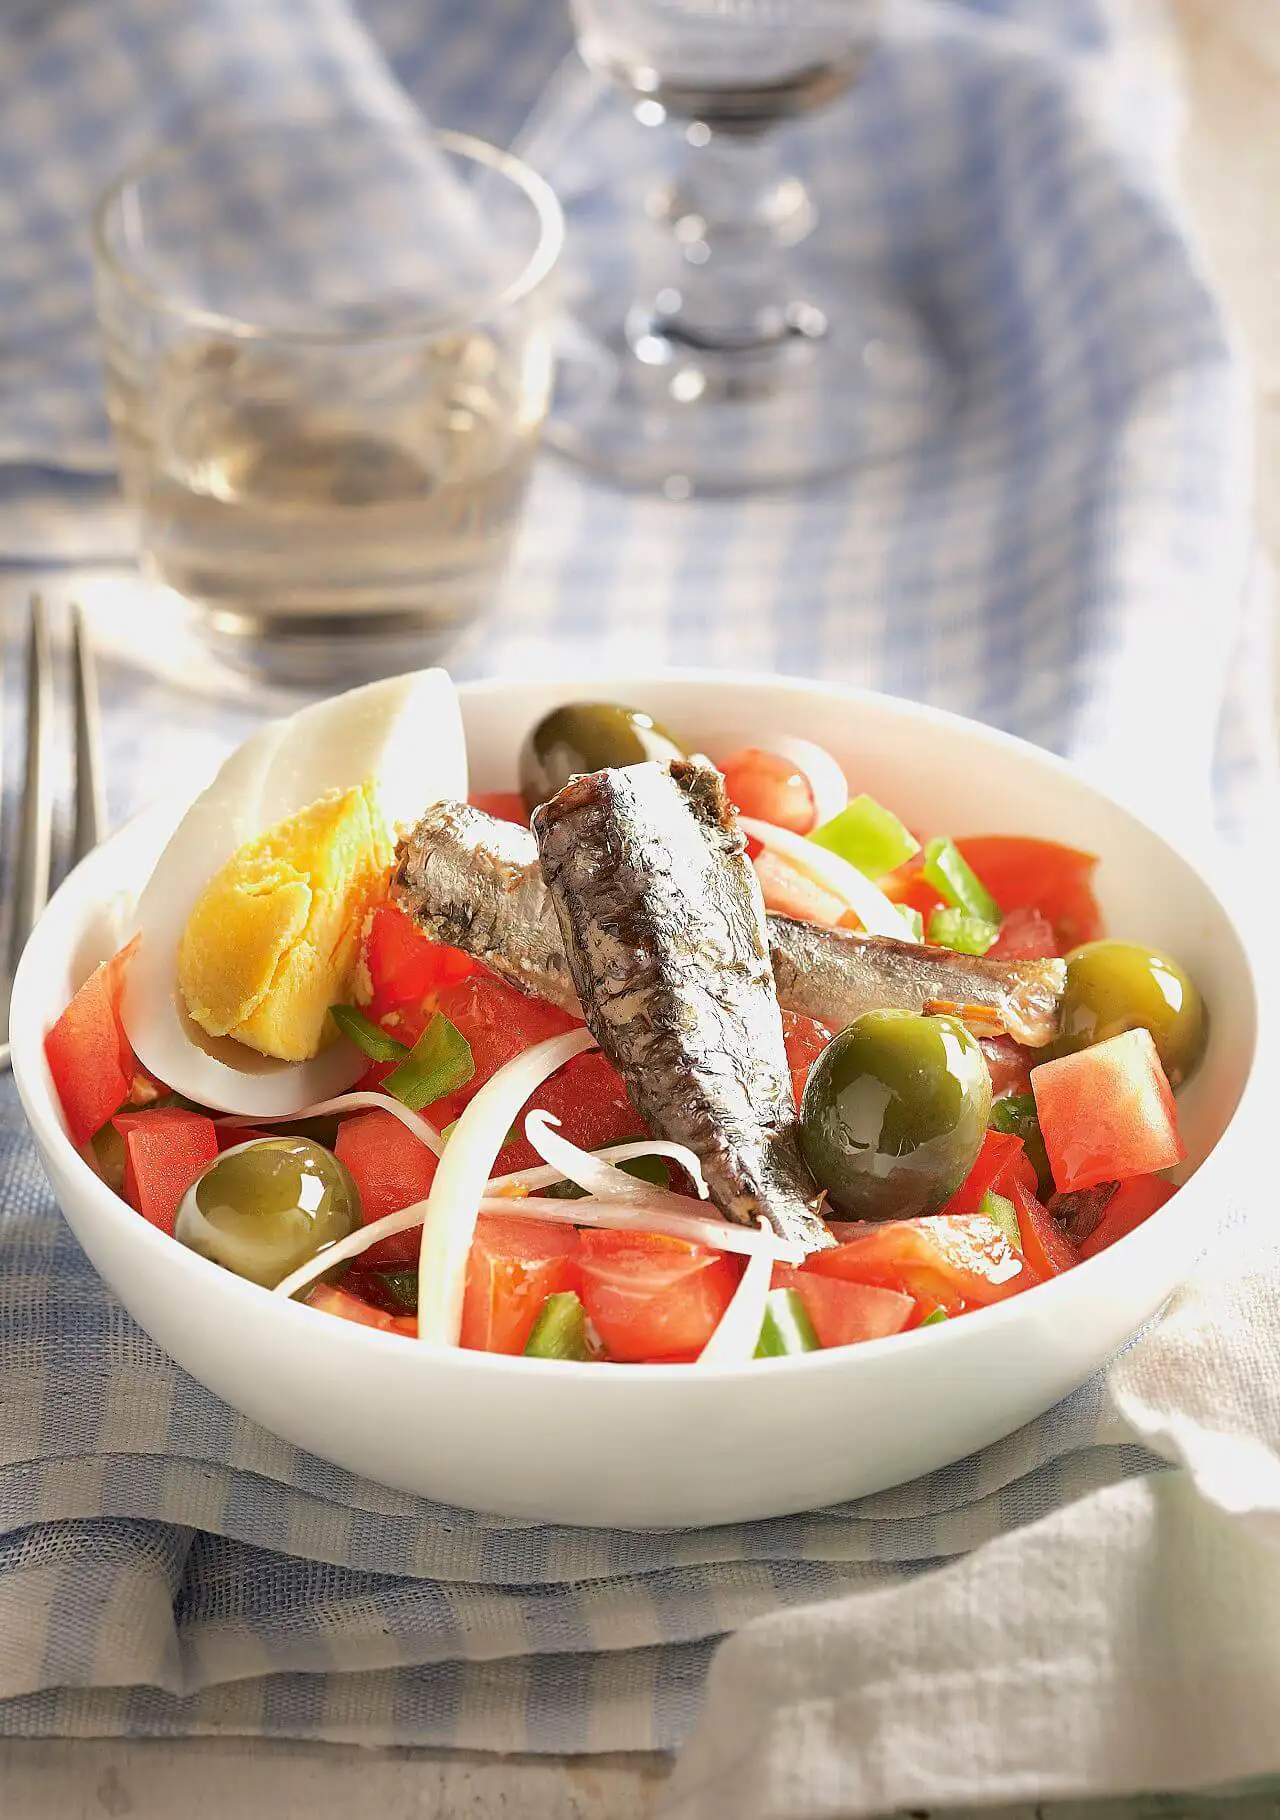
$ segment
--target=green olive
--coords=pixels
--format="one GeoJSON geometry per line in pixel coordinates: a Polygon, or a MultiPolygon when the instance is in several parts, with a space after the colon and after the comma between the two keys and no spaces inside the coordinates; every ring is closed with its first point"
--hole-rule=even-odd
{"type": "Polygon", "coordinates": [[[905,1011],[883,1010],[866,1013],[836,1036],[811,1069],[802,1098],[800,1145],[809,1167],[841,1215],[875,1221],[935,1212],[961,1186],[982,1145],[991,1106],[991,1078],[979,1042],[952,1016],[919,1016],[905,1011]]]}
{"type": "Polygon", "coordinates": [[[548,713],[527,735],[519,757],[519,786],[530,811],[556,793],[571,777],[607,768],[687,756],[684,750],[671,734],[643,711],[611,703],[569,703],[548,713]]]}
{"type": "Polygon", "coordinates": [[[1203,1057],[1208,1035],[1208,1018],[1200,992],[1182,967],[1163,953],[1138,943],[1116,940],[1098,940],[1073,949],[1067,956],[1067,975],[1061,1015],[1062,1033],[1053,1048],[1056,1055],[1072,1053],[1140,1026],[1150,1031],[1169,1082],[1176,1088],[1190,1077],[1203,1057]]]}
{"type": "Polygon", "coordinates": [[[180,1205],[174,1233],[181,1243],[236,1274],[271,1289],[305,1262],[361,1226],[362,1218],[358,1189],[345,1165],[315,1141],[298,1135],[254,1140],[224,1152],[191,1186],[180,1205]]]}

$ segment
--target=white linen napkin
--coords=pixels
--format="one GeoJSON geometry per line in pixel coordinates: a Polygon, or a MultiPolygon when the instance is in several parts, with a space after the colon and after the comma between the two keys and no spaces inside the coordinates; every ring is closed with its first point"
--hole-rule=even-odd
{"type": "MultiPolygon", "coordinates": [[[[724,1644],[712,1667],[703,1712],[675,1772],[662,1820],[851,1820],[889,1808],[1212,1789],[1280,1775],[1280,1235],[1269,1178],[1276,1088],[1280,1087],[1279,968],[1265,972],[1262,1042],[1237,1141],[1233,1204],[1196,1277],[1174,1296],[1164,1316],[1111,1369],[1107,1389],[1115,1426],[1170,1461],[1172,1470],[1104,1488],[933,1573],[823,1605],[758,1619],[724,1644]]],[[[1280,880],[1256,874],[1253,889],[1261,898],[1280,880]]]]}

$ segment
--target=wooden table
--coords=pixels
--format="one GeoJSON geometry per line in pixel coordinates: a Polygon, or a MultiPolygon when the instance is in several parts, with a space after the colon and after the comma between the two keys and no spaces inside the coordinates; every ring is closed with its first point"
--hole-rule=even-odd
{"type": "MultiPolygon", "coordinates": [[[[367,1752],[355,1748],[204,1740],[181,1743],[0,1742],[0,1811],[7,1820],[325,1820],[360,1814],[391,1820],[645,1820],[655,1812],[666,1773],[665,1759],[622,1756],[581,1760],[499,1759],[456,1753],[367,1752]]],[[[1169,0],[1177,28],[1188,114],[1182,157],[1184,187],[1207,257],[1255,365],[1259,432],[1259,522],[1268,551],[1280,558],[1280,308],[1272,273],[1280,258],[1280,0],[1169,0]]],[[[1251,1820],[1280,1820],[1280,1798],[1257,1796],[1225,1801],[1148,1799],[1100,1803],[1058,1803],[1001,1810],[1005,1820],[1251,1820]]],[[[965,1810],[952,1820],[981,1820],[977,1810],[965,1810]]]]}

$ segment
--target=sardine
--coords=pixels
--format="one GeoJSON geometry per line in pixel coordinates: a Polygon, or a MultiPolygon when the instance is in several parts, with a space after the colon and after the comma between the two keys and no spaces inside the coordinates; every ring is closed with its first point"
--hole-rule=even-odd
{"type": "MultiPolygon", "coordinates": [[[[1003,1032],[1030,1047],[1040,1047],[1057,1037],[1065,964],[1057,959],[1007,962],[815,925],[772,913],[766,919],[780,1004],[838,1030],[870,1009],[953,1010],[980,1034],[1003,1032]]],[[[434,941],[460,948],[519,989],[576,1013],[580,1011],[559,926],[541,875],[533,834],[463,803],[442,803],[431,808],[401,845],[391,893],[434,941]]]]}
{"type": "Polygon", "coordinates": [[[462,802],[439,802],[426,811],[410,835],[399,843],[390,894],[414,919],[432,941],[458,948],[525,993],[581,1015],[557,920],[541,871],[536,840],[530,831],[462,802]]]}
{"type": "Polygon", "coordinates": [[[944,948],[817,925],[774,913],[768,917],[770,948],[780,1002],[787,1008],[839,1030],[870,1009],[900,1009],[915,1012],[948,1012],[958,1015],[979,1034],[1007,1033],[1028,1046],[1039,1047],[1056,1037],[1066,972],[1063,960],[1001,962],[944,948]]]}
{"type": "Polygon", "coordinates": [[[632,1101],[654,1134],[689,1146],[699,1158],[711,1197],[728,1220],[748,1225],[763,1214],[781,1237],[811,1250],[834,1242],[818,1212],[823,1197],[802,1160],[781,1016],[768,954],[763,898],[719,773],[705,765],[679,760],[638,764],[576,777],[534,813],[533,829],[575,988],[589,1029],[625,1082],[632,1101]]]}

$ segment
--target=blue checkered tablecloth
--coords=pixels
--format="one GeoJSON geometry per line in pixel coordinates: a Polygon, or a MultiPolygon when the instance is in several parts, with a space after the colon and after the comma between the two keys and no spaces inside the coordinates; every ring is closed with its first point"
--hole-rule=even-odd
{"type": "MultiPolygon", "coordinates": [[[[864,681],[958,708],[1109,769],[1114,781],[1205,788],[1229,832],[1251,824],[1271,762],[1265,613],[1249,604],[1248,456],[1242,376],[1167,187],[1162,92],[1093,0],[901,4],[863,85],[823,128],[822,151],[884,260],[908,255],[964,380],[955,414],[910,455],[799,495],[680,505],[611,493],[548,461],[539,470],[502,611],[457,664],[460,674],[706,663],[864,681]]],[[[8,1083],[0,1088],[0,1734],[241,1733],[542,1751],[673,1748],[689,1729],[715,1640],[755,1615],[915,1573],[1156,1461],[1128,1437],[1100,1380],[983,1456],[859,1504],[747,1527],[660,1534],[590,1533],[477,1517],[360,1482],[256,1429],[176,1369],[103,1291],[56,1212],[8,1083]]],[[[0,548],[10,561],[102,555],[114,534],[100,479],[110,468],[90,318],[83,219],[99,179],[163,137],[265,115],[425,107],[434,120],[509,141],[568,47],[567,18],[540,0],[369,0],[358,12],[340,0],[99,0],[95,7],[26,0],[0,18],[0,548]]],[[[113,812],[119,817],[152,794],[157,771],[229,746],[261,710],[116,650],[104,674],[113,812]]]]}

